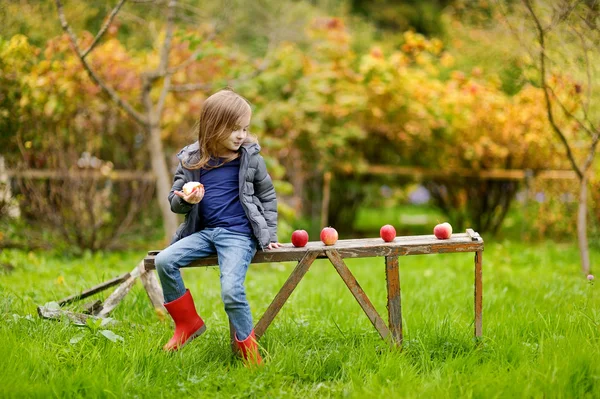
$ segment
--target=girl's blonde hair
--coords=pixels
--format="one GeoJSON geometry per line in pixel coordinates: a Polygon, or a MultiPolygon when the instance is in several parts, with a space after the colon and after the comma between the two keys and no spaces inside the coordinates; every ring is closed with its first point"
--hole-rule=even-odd
{"type": "MultiPolygon", "coordinates": [[[[223,89],[210,96],[205,100],[197,125],[197,131],[199,147],[199,157],[198,162],[192,164],[184,163],[184,166],[188,169],[212,168],[217,167],[236,158],[238,154],[233,154],[222,161],[219,165],[209,166],[208,163],[211,158],[218,158],[219,143],[226,139],[234,131],[240,129],[239,122],[242,117],[251,112],[250,102],[230,89],[223,89]]],[[[244,143],[253,142],[257,142],[256,138],[248,133],[244,143]]]]}

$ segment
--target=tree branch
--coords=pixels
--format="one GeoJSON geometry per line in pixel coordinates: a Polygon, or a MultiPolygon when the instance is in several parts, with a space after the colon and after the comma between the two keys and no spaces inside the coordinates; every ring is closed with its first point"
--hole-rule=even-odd
{"type": "Polygon", "coordinates": [[[155,121],[159,121],[163,110],[167,95],[170,89],[172,75],[168,69],[169,53],[170,53],[174,29],[177,0],[169,0],[168,7],[167,24],[165,38],[162,49],[161,48],[160,60],[158,69],[155,74],[153,74],[151,79],[164,76],[163,84],[157,105],[154,110],[156,118],[152,118],[151,124],[155,121]]]}
{"type": "Polygon", "coordinates": [[[520,28],[514,27],[509,18],[509,12],[503,8],[503,4],[500,0],[496,0],[496,3],[501,14],[504,18],[504,21],[515,38],[519,43],[531,57],[533,60],[537,56],[534,50],[531,49],[528,42],[524,38],[523,32],[526,28],[524,19],[522,22],[520,28]]]}
{"type": "Polygon", "coordinates": [[[600,141],[600,132],[596,132],[595,136],[593,137],[592,142],[590,146],[590,150],[582,168],[583,172],[585,173],[591,165],[595,157],[595,154],[598,142],[600,141]]]}
{"type": "Polygon", "coordinates": [[[187,84],[173,85],[170,87],[170,91],[173,92],[180,92],[178,93],[203,90],[207,90],[211,88],[212,88],[213,84],[209,83],[198,83],[194,84],[187,84]]]}
{"type": "Polygon", "coordinates": [[[565,21],[570,15],[573,11],[583,0],[577,0],[571,5],[567,4],[570,2],[566,1],[564,2],[567,6],[564,10],[559,5],[558,11],[554,13],[553,12],[552,21],[548,27],[546,27],[547,32],[553,27],[565,21]]]}
{"type": "Polygon", "coordinates": [[[169,93],[171,86],[171,81],[172,75],[168,73],[165,77],[158,102],[155,109],[155,113],[157,117],[157,120],[160,120],[161,115],[164,108],[165,103],[168,92],[169,93]]]}
{"type": "Polygon", "coordinates": [[[548,86],[547,85],[547,89],[550,90],[554,97],[556,102],[561,108],[566,115],[577,123],[590,137],[594,137],[594,132],[589,129],[584,123],[571,112],[570,112],[559,98],[555,91],[554,91],[552,87],[548,86]]]}
{"type": "MultiPolygon", "coordinates": [[[[167,72],[169,74],[174,74],[183,69],[184,69],[195,62],[197,57],[201,52],[200,48],[199,50],[194,51],[186,60],[177,65],[173,67],[168,69],[167,72]]],[[[216,35],[216,31],[213,31],[205,40],[205,41],[209,41],[213,39],[216,35]]]]}
{"type": "Polygon", "coordinates": [[[109,17],[105,22],[89,47],[85,50],[81,56],[84,59],[93,49],[99,41],[106,31],[111,24],[113,20],[126,0],[121,0],[115,7],[112,11],[109,17]]]}
{"type": "Polygon", "coordinates": [[[597,130],[592,121],[589,119],[588,112],[592,94],[592,81],[591,72],[590,68],[591,66],[588,53],[589,48],[583,35],[578,29],[574,28],[573,29],[580,39],[583,49],[585,57],[585,62],[587,81],[587,90],[586,97],[587,101],[583,105],[583,110],[586,121],[590,124],[593,130],[597,130]]]}
{"type": "Polygon", "coordinates": [[[546,77],[546,65],[545,42],[545,31],[540,22],[531,5],[529,0],[522,0],[534,20],[538,33],[538,39],[540,46],[540,71],[541,85],[544,92],[547,114],[548,119],[553,129],[562,142],[566,150],[568,158],[574,170],[580,179],[582,179],[583,175],[574,157],[567,139],[556,123],[554,117],[546,77]]]}
{"type": "Polygon", "coordinates": [[[173,35],[175,18],[175,8],[177,4],[177,0],[169,0],[168,7],[167,23],[165,39],[163,46],[161,50],[160,58],[160,62],[158,70],[158,76],[164,76],[167,74],[167,70],[169,57],[173,35]]]}
{"type": "Polygon", "coordinates": [[[197,16],[203,19],[207,19],[207,15],[202,15],[203,13],[201,8],[195,7],[189,4],[181,3],[177,5],[177,7],[183,10],[188,11],[197,16]]]}
{"type": "MultiPolygon", "coordinates": [[[[202,90],[207,90],[214,86],[212,83],[199,83],[195,84],[190,84],[172,85],[169,91],[176,92],[186,92],[202,90]]],[[[269,63],[268,61],[264,60],[261,64],[256,70],[251,73],[245,75],[238,78],[227,81],[227,86],[233,86],[239,83],[247,81],[259,75],[268,67],[269,63]]]]}
{"type": "Polygon", "coordinates": [[[73,49],[79,58],[82,64],[90,77],[110,98],[114,102],[127,112],[135,120],[142,125],[146,126],[148,123],[144,115],[135,110],[129,103],[124,100],[96,74],[86,60],[82,56],[81,48],[78,46],[77,39],[70,27],[66,19],[61,0],[55,0],[62,28],[67,34],[70,40],[73,49]]]}

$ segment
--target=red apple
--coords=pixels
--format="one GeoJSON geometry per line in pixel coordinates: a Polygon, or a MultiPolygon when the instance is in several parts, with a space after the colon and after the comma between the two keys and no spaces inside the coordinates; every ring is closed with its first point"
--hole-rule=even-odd
{"type": "Polygon", "coordinates": [[[438,224],[435,226],[433,232],[435,236],[439,239],[447,239],[451,238],[452,232],[452,226],[447,222],[443,222],[445,223],[438,224]]]}
{"type": "Polygon", "coordinates": [[[336,230],[334,228],[330,227],[327,227],[323,228],[320,234],[320,238],[322,242],[326,245],[333,245],[338,239],[338,234],[336,230]]]}
{"type": "Polygon", "coordinates": [[[395,239],[396,235],[396,231],[394,227],[391,225],[387,224],[387,225],[382,226],[380,230],[380,237],[386,242],[391,242],[395,239]]]}
{"type": "Polygon", "coordinates": [[[304,230],[296,230],[292,233],[291,237],[291,241],[294,247],[304,247],[307,243],[309,239],[309,237],[308,233],[304,230]]]}

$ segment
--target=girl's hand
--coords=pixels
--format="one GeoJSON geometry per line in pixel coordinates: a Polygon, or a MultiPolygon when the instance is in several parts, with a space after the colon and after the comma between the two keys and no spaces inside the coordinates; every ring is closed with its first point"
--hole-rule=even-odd
{"type": "Polygon", "coordinates": [[[192,204],[196,204],[200,202],[203,198],[205,193],[204,187],[200,186],[202,187],[196,187],[190,194],[186,195],[184,192],[180,191],[174,191],[174,193],[188,203],[192,204]]]}
{"type": "Polygon", "coordinates": [[[282,244],[281,244],[277,242],[274,242],[270,243],[267,247],[267,249],[274,249],[282,247],[282,244]]]}

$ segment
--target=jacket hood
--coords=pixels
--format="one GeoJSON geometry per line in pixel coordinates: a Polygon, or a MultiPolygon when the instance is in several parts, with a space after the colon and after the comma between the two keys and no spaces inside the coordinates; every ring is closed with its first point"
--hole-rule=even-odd
{"type": "MultiPolygon", "coordinates": [[[[200,151],[199,146],[199,142],[197,141],[181,149],[177,154],[177,158],[183,163],[191,164],[195,163],[199,156],[200,151]]],[[[247,155],[252,155],[260,152],[261,148],[259,144],[254,142],[249,142],[243,144],[241,148],[249,154],[247,155]]]]}

